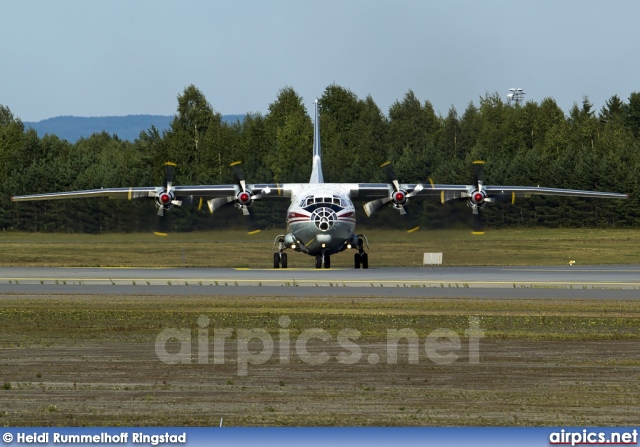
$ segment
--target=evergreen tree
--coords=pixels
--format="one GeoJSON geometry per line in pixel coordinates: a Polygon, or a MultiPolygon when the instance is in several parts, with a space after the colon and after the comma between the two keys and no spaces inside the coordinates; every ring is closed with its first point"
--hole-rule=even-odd
{"type": "Polygon", "coordinates": [[[311,160],[313,140],[313,129],[311,121],[303,104],[302,99],[292,88],[288,87],[280,91],[276,101],[269,105],[269,112],[265,118],[265,126],[267,139],[265,143],[267,147],[264,160],[266,167],[272,172],[274,182],[307,182],[311,172],[311,160]]]}
{"type": "Polygon", "coordinates": [[[343,161],[345,168],[343,178],[351,182],[372,182],[383,178],[380,167],[386,160],[386,140],[388,123],[384,115],[369,95],[362,103],[362,110],[358,120],[352,126],[350,137],[352,149],[344,156],[348,157],[343,161]]]}
{"type": "MultiPolygon", "coordinates": [[[[358,150],[366,145],[359,141],[362,136],[362,129],[358,129],[358,124],[365,109],[365,103],[359,100],[355,94],[349,90],[334,84],[326,88],[320,100],[320,110],[322,149],[324,178],[326,182],[356,182],[355,173],[358,169],[357,165],[360,155],[358,150]]],[[[372,109],[371,114],[375,115],[376,111],[372,109]]]]}
{"type": "Polygon", "coordinates": [[[210,127],[214,133],[219,130],[221,123],[221,116],[215,112],[202,93],[195,86],[191,85],[184,89],[183,95],[178,96],[178,103],[177,112],[170,126],[170,130],[165,133],[162,153],[164,159],[156,160],[157,171],[160,172],[162,164],[168,161],[176,163],[180,166],[181,178],[181,183],[200,183],[201,178],[213,170],[216,151],[211,145],[211,140],[207,138],[210,127]]]}
{"type": "Polygon", "coordinates": [[[602,123],[613,123],[623,121],[625,105],[621,100],[618,95],[614,95],[604,103],[606,104],[601,108],[599,117],[602,123]]]}
{"type": "Polygon", "coordinates": [[[627,127],[632,133],[635,139],[640,137],[640,92],[633,92],[629,97],[628,104],[624,108],[624,121],[627,127]]]}

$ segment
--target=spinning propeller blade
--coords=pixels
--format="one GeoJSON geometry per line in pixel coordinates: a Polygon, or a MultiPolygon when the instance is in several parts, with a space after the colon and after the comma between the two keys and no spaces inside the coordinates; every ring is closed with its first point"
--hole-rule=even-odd
{"type": "MultiPolygon", "coordinates": [[[[367,203],[364,206],[365,213],[370,216],[383,205],[390,203],[402,215],[407,215],[408,213],[405,206],[410,198],[415,196],[425,188],[422,184],[417,184],[411,192],[408,192],[402,189],[396,175],[395,170],[391,162],[388,161],[381,165],[390,187],[390,196],[374,200],[367,203]]],[[[414,226],[407,232],[413,232],[418,230],[420,226],[414,226]]]]}
{"type": "Polygon", "coordinates": [[[230,196],[211,199],[207,203],[211,213],[225,205],[232,204],[241,210],[247,221],[248,231],[249,234],[254,234],[260,231],[254,218],[249,209],[253,201],[262,198],[261,194],[254,195],[247,187],[245,176],[241,166],[241,162],[237,161],[230,164],[233,170],[234,177],[237,185],[235,196],[230,196]]]}
{"type": "Polygon", "coordinates": [[[153,196],[155,196],[156,202],[156,207],[158,208],[155,234],[161,236],[167,236],[169,225],[167,213],[174,206],[182,206],[182,201],[176,199],[173,185],[175,174],[176,163],[171,162],[164,163],[165,169],[165,175],[162,188],[157,188],[153,196]]]}

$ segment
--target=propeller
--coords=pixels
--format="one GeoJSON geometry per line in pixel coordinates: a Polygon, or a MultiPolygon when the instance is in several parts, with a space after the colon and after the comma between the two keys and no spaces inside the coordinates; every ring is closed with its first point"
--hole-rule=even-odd
{"type": "Polygon", "coordinates": [[[460,197],[468,198],[467,204],[472,210],[473,215],[472,219],[472,233],[476,235],[480,235],[484,234],[484,226],[483,209],[487,203],[500,202],[509,202],[514,203],[515,199],[515,194],[501,194],[489,195],[483,181],[483,173],[484,161],[477,160],[473,162],[474,170],[474,185],[469,185],[466,193],[462,193],[460,197]]]}
{"type": "Polygon", "coordinates": [[[175,206],[182,206],[182,200],[177,200],[173,184],[174,180],[176,163],[170,162],[164,163],[165,169],[165,178],[162,187],[155,188],[155,191],[149,193],[150,196],[155,198],[157,209],[158,207],[156,229],[154,233],[159,236],[167,236],[168,232],[168,223],[166,219],[166,213],[175,206]]]}
{"type": "Polygon", "coordinates": [[[221,197],[212,199],[207,202],[211,213],[224,206],[233,203],[235,207],[239,208],[246,218],[248,225],[248,233],[253,234],[257,233],[261,230],[257,226],[254,218],[249,209],[253,201],[262,198],[263,194],[255,194],[247,188],[245,176],[241,166],[241,161],[231,163],[236,184],[236,194],[233,196],[221,197]]]}
{"type": "MultiPolygon", "coordinates": [[[[408,213],[405,207],[409,198],[413,197],[423,190],[424,186],[418,183],[410,193],[401,188],[391,161],[388,161],[381,165],[389,183],[393,188],[389,188],[390,192],[390,196],[370,201],[363,206],[367,216],[370,216],[383,205],[388,203],[402,215],[407,215],[408,213]]],[[[413,232],[418,230],[420,226],[416,226],[407,232],[413,232]]]]}

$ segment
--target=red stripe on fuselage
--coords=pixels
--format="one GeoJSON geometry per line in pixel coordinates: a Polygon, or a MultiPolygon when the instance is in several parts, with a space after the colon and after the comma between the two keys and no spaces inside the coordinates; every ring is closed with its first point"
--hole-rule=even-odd
{"type": "Polygon", "coordinates": [[[304,218],[309,219],[311,215],[310,214],[306,214],[295,212],[289,212],[288,215],[288,219],[299,218],[304,218]]]}

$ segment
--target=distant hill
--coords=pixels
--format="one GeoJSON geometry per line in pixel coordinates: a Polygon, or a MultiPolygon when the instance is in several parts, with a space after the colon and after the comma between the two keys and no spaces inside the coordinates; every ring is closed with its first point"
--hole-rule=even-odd
{"type": "MultiPolygon", "coordinates": [[[[161,133],[169,128],[174,116],[154,115],[128,115],[125,116],[87,117],[61,116],[47,119],[37,122],[24,122],[25,128],[33,128],[41,138],[46,134],[54,134],[61,138],[74,143],[81,138],[86,138],[95,133],[105,132],[116,135],[122,140],[134,141],[139,136],[141,131],[148,131],[153,124],[161,133]]],[[[223,121],[231,123],[243,119],[245,115],[223,115],[223,121]]]]}

